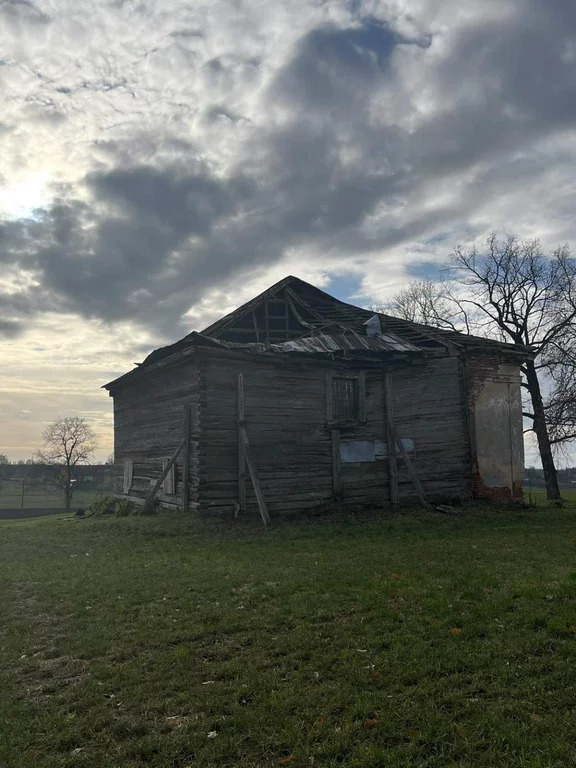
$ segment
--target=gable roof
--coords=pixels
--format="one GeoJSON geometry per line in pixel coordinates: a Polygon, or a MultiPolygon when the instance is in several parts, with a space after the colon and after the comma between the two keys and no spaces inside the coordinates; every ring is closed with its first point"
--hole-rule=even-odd
{"type": "Polygon", "coordinates": [[[397,333],[401,332],[403,336],[416,343],[447,343],[441,341],[433,328],[403,320],[344,302],[295,276],[287,276],[252,299],[210,325],[200,332],[204,335],[217,338],[236,322],[247,315],[267,298],[275,297],[282,292],[308,312],[306,322],[313,329],[319,329],[332,323],[341,324],[348,329],[365,335],[365,323],[377,313],[383,321],[383,330],[389,330],[397,333]]]}
{"type": "Polygon", "coordinates": [[[401,338],[421,347],[463,347],[486,346],[503,349],[530,352],[529,348],[460,332],[441,329],[363,308],[341,301],[313,285],[294,276],[287,276],[244,304],[205,328],[201,334],[218,339],[233,324],[248,314],[266,298],[275,296],[284,290],[291,297],[309,309],[316,319],[308,318],[307,322],[317,330],[331,323],[340,324],[347,329],[365,335],[365,325],[375,314],[380,318],[382,331],[395,333],[401,338]]]}
{"type": "Polygon", "coordinates": [[[333,355],[337,353],[350,354],[359,353],[363,354],[390,352],[408,354],[423,353],[441,350],[448,354],[467,348],[499,350],[522,355],[525,359],[533,354],[529,348],[453,331],[444,330],[395,317],[349,304],[294,276],[287,276],[244,304],[213,323],[200,332],[194,331],[173,344],[155,350],[134,370],[105,385],[107,389],[118,382],[162,361],[185,354],[193,347],[206,346],[240,350],[254,354],[267,353],[333,355]],[[287,335],[274,341],[259,339],[256,315],[268,301],[276,302],[279,298],[286,306],[286,319],[289,313],[299,330],[285,331],[287,335]],[[382,334],[377,336],[367,336],[366,325],[375,316],[379,318],[382,334]],[[235,332],[242,338],[238,342],[234,338],[235,332]],[[255,325],[245,322],[252,317],[255,325]]]}

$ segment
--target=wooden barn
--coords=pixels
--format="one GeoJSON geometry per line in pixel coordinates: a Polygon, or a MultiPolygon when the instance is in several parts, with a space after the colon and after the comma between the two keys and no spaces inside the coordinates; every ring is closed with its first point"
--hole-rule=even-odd
{"type": "Polygon", "coordinates": [[[156,497],[162,504],[229,515],[261,514],[264,519],[327,505],[384,505],[421,498],[429,501],[476,498],[521,500],[522,496],[523,448],[520,365],[532,353],[526,348],[424,326],[347,304],[291,275],[202,331],[194,332],[172,345],[152,352],[137,368],[106,385],[114,401],[115,439],[115,493],[141,503],[156,497]]]}

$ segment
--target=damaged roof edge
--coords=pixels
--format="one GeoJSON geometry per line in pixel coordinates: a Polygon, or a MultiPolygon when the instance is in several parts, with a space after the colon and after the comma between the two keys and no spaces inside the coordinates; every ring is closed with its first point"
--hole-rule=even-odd
{"type": "MultiPolygon", "coordinates": [[[[293,289],[297,292],[299,288],[312,293],[319,299],[327,301],[347,311],[351,311],[357,315],[356,319],[364,324],[364,321],[375,315],[381,319],[382,329],[386,332],[386,328],[392,326],[388,332],[407,333],[418,333],[422,341],[426,339],[442,347],[450,349],[460,348],[483,343],[504,348],[519,347],[521,346],[469,334],[460,331],[443,329],[408,320],[354,305],[336,298],[320,288],[293,275],[288,275],[256,296],[202,330],[201,334],[207,336],[217,334],[229,324],[243,317],[264,298],[273,296],[284,288],[293,289]]],[[[529,348],[525,347],[526,351],[530,352],[529,348]]]]}
{"type": "MultiPolygon", "coordinates": [[[[341,352],[345,354],[353,352],[380,354],[386,352],[416,353],[422,354],[422,350],[414,345],[401,339],[393,334],[385,334],[380,337],[364,337],[354,332],[334,334],[321,334],[285,342],[273,343],[258,342],[240,343],[214,339],[197,332],[192,332],[186,339],[186,343],[179,342],[171,346],[179,348],[147,364],[143,363],[125,374],[105,384],[102,388],[109,390],[121,383],[140,375],[144,372],[148,373],[171,362],[190,356],[196,347],[208,347],[248,353],[254,355],[280,354],[289,355],[297,354],[330,356],[341,352]]],[[[170,350],[170,345],[155,351],[160,352],[170,350]]]]}
{"type": "MultiPolygon", "coordinates": [[[[240,343],[214,339],[194,331],[187,337],[185,346],[180,341],[174,347],[179,346],[173,352],[147,364],[142,364],[101,387],[109,391],[124,382],[178,362],[192,355],[197,347],[203,347],[264,356],[319,356],[332,359],[337,355],[369,355],[380,356],[392,353],[411,356],[425,356],[431,352],[404,340],[391,333],[376,336],[366,337],[352,331],[347,333],[327,334],[318,334],[289,341],[274,343],[258,342],[240,343]]],[[[496,343],[496,350],[525,359],[535,354],[526,347],[496,343]]],[[[169,350],[170,346],[160,349],[169,350]]]]}
{"type": "Polygon", "coordinates": [[[107,390],[146,371],[153,371],[161,364],[168,364],[190,354],[194,347],[206,346],[247,352],[253,354],[275,354],[332,355],[352,353],[373,354],[391,352],[406,354],[431,354],[431,343],[446,354],[458,354],[465,351],[496,350],[525,360],[533,358],[535,353],[532,348],[452,331],[446,331],[362,308],[343,302],[320,289],[294,276],[287,276],[244,304],[200,332],[194,331],[173,344],[153,350],[138,367],[103,386],[107,390]],[[272,296],[284,288],[307,291],[306,300],[310,298],[310,291],[323,306],[318,306],[319,316],[325,314],[325,324],[316,324],[310,332],[291,340],[272,342],[236,342],[217,338],[213,335],[234,320],[242,316],[265,297],[272,296]],[[381,325],[381,333],[366,335],[358,332],[372,317],[379,317],[381,325]],[[324,307],[326,300],[335,308],[343,308],[335,314],[324,307]]]}

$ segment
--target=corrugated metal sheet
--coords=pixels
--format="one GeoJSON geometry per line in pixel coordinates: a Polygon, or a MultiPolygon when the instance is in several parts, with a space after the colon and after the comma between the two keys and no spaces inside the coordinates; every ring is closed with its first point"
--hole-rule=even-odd
{"type": "Polygon", "coordinates": [[[313,352],[362,351],[380,352],[385,351],[418,352],[420,348],[409,342],[402,340],[397,336],[389,333],[378,336],[363,336],[354,332],[349,333],[329,334],[320,334],[280,343],[276,345],[284,351],[313,352]]]}
{"type": "Polygon", "coordinates": [[[420,348],[411,343],[401,339],[394,334],[388,333],[378,336],[363,336],[354,332],[327,334],[318,334],[289,341],[270,344],[252,342],[243,344],[214,339],[210,340],[220,345],[230,348],[244,349],[257,353],[267,353],[271,352],[288,353],[328,354],[342,352],[369,352],[373,353],[390,352],[421,352],[420,348]]]}

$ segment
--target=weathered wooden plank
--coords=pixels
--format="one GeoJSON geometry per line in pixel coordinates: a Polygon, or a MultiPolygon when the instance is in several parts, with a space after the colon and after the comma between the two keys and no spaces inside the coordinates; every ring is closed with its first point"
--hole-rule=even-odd
{"type": "Polygon", "coordinates": [[[367,420],[366,405],[367,407],[366,378],[366,374],[364,370],[358,372],[358,419],[361,424],[365,424],[367,420]]]}
{"type": "Polygon", "coordinates": [[[246,511],[246,458],[243,437],[241,433],[241,429],[245,424],[244,392],[243,373],[239,372],[237,382],[237,399],[238,403],[237,426],[238,474],[238,500],[240,511],[246,511]]]}
{"type": "Polygon", "coordinates": [[[189,493],[190,487],[189,483],[190,467],[190,441],[191,419],[191,407],[189,403],[184,406],[184,445],[182,454],[183,458],[182,505],[182,510],[187,512],[189,505],[189,493]]]}
{"type": "MultiPolygon", "coordinates": [[[[386,429],[386,442],[389,447],[395,444],[393,429],[391,395],[391,379],[389,371],[385,371],[383,378],[384,402],[384,409],[386,429]]],[[[388,470],[390,490],[390,500],[393,505],[397,504],[399,500],[398,481],[398,472],[396,455],[396,451],[388,449],[388,470]]]]}
{"type": "Polygon", "coordinates": [[[147,498],[143,508],[142,507],[141,513],[147,512],[150,508],[165,478],[172,467],[175,463],[180,453],[184,449],[185,440],[182,440],[176,451],[167,463],[159,478],[147,498]]]}
{"type": "Polygon", "coordinates": [[[252,482],[257,499],[260,513],[265,526],[269,525],[270,520],[264,497],[262,493],[248,438],[244,424],[240,425],[239,428],[243,445],[246,462],[251,476],[252,482]]]}
{"type": "Polygon", "coordinates": [[[326,420],[329,424],[333,419],[333,393],[332,382],[333,376],[332,371],[326,371],[325,378],[325,404],[326,420]]]}
{"type": "Polygon", "coordinates": [[[426,500],[420,480],[411,459],[406,450],[403,441],[398,435],[395,427],[392,422],[390,422],[395,442],[399,449],[419,499],[424,507],[428,509],[429,505],[426,500]]]}
{"type": "Polygon", "coordinates": [[[129,494],[132,486],[133,480],[133,474],[134,464],[133,459],[123,459],[123,489],[125,494],[129,494]]]}

